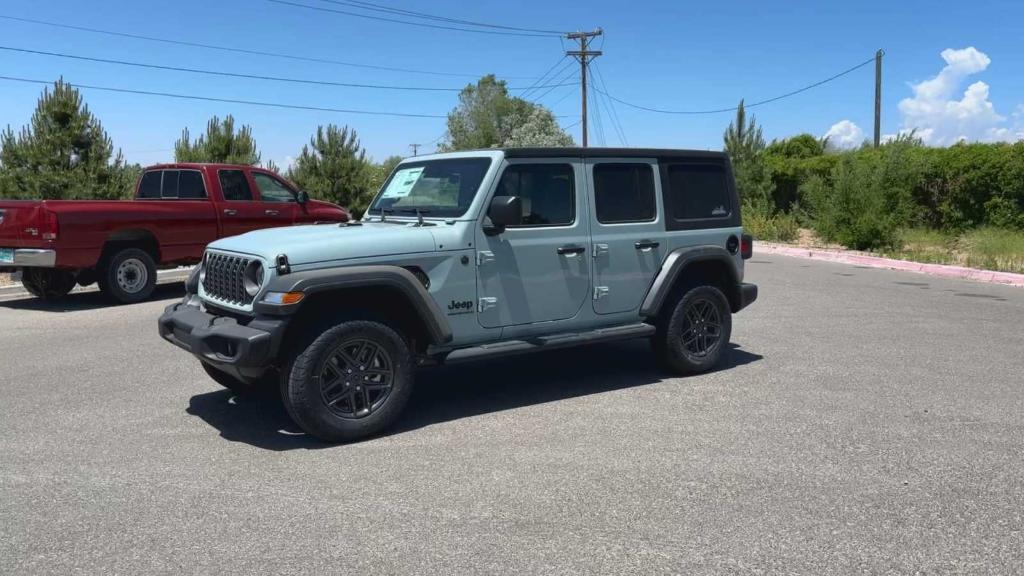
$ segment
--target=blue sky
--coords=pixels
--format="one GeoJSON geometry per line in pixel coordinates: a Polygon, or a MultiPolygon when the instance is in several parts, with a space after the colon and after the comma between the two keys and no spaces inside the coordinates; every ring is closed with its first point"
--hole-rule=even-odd
{"type": "MultiPolygon", "coordinates": [[[[703,109],[733,106],[742,96],[751,102],[781,94],[830,76],[871,57],[877,48],[885,48],[882,133],[891,134],[916,126],[931,144],[944,145],[958,140],[1010,140],[1024,137],[1024,43],[1019,42],[1024,3],[1008,0],[966,2],[865,0],[853,3],[817,2],[554,1],[487,2],[375,0],[379,4],[460,18],[523,27],[563,30],[603,28],[606,33],[597,65],[611,95],[655,109],[703,109]]],[[[559,39],[478,34],[422,28],[313,11],[260,0],[183,1],[106,0],[84,9],[80,1],[52,0],[45,2],[4,2],[0,14],[138,34],[375,65],[460,74],[452,76],[393,72],[228,53],[98,35],[0,19],[0,46],[167,65],[347,82],[457,88],[481,74],[495,72],[513,87],[525,87],[563,56],[559,39]]],[[[264,158],[285,166],[321,123],[347,124],[356,130],[372,158],[410,154],[409,143],[430,143],[444,133],[444,119],[404,118],[262,108],[233,104],[178,100],[83,89],[85,99],[129,161],[146,164],[172,159],[174,141],[185,127],[200,133],[211,115],[233,114],[237,121],[251,125],[264,158]]],[[[0,75],[48,80],[63,76],[72,83],[347,109],[444,115],[456,104],[455,92],[408,92],[298,85],[122,67],[0,50],[0,75]]],[[[871,136],[874,74],[870,65],[825,86],[754,110],[769,139],[807,131],[849,145],[871,136]]],[[[731,113],[696,116],[663,115],[616,106],[629,145],[718,149],[731,113]]],[[[42,86],[0,80],[0,124],[19,128],[28,121],[42,86]]],[[[552,89],[540,102],[552,106],[564,126],[576,123],[579,112],[578,86],[552,89]]],[[[620,145],[605,108],[603,112],[604,144],[620,145]]],[[[600,135],[591,130],[592,144],[601,144],[600,135]]],[[[330,7],[319,0],[295,1],[330,7]]],[[[579,142],[579,125],[570,130],[579,142]]]]}

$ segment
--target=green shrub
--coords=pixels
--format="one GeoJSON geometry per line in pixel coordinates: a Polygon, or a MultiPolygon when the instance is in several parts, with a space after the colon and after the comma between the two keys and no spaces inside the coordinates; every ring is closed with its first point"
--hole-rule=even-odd
{"type": "Polygon", "coordinates": [[[745,231],[753,235],[756,239],[761,240],[784,242],[791,242],[797,239],[799,234],[799,227],[796,219],[792,214],[774,213],[768,210],[750,205],[745,205],[742,211],[742,223],[745,231]]]}
{"type": "Polygon", "coordinates": [[[1024,233],[1017,230],[1010,230],[991,227],[984,227],[964,233],[958,240],[958,249],[966,254],[966,265],[970,267],[992,270],[998,270],[1019,273],[1024,273],[1024,233]]]}
{"type": "Polygon", "coordinates": [[[867,148],[843,154],[827,179],[816,175],[811,176],[800,190],[810,204],[816,230],[825,240],[838,242],[850,248],[864,250],[897,247],[900,241],[899,230],[912,221],[914,213],[913,198],[914,185],[920,181],[920,158],[913,143],[900,142],[877,149],[867,148]]]}

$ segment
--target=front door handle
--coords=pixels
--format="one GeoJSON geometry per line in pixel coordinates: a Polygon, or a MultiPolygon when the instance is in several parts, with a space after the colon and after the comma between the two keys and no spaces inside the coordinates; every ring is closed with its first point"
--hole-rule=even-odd
{"type": "Polygon", "coordinates": [[[222,211],[224,214],[229,216],[233,216],[237,214],[237,211],[233,209],[226,209],[222,211]]]}
{"type": "Polygon", "coordinates": [[[643,250],[656,248],[660,246],[660,242],[645,240],[635,242],[634,246],[638,250],[643,250]]]}
{"type": "Polygon", "coordinates": [[[573,256],[585,252],[585,247],[579,246],[562,246],[557,249],[557,253],[560,255],[568,255],[573,256]]]}
{"type": "Polygon", "coordinates": [[[272,210],[268,209],[269,210],[265,210],[265,215],[271,216],[275,216],[279,214],[280,213],[276,210],[272,210]]]}

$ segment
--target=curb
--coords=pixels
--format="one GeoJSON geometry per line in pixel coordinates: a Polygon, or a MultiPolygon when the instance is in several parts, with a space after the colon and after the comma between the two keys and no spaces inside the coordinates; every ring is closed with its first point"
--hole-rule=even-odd
{"type": "MultiPolygon", "coordinates": [[[[186,279],[191,271],[191,267],[166,270],[157,270],[157,283],[168,282],[182,281],[186,279]]],[[[29,294],[20,283],[6,286],[0,286],[0,297],[4,298],[8,298],[21,295],[29,296],[29,294]]],[[[87,287],[76,286],[71,293],[78,293],[98,290],[94,284],[87,287]]]]}
{"type": "Polygon", "coordinates": [[[755,242],[755,250],[764,253],[828,261],[831,262],[918,273],[945,278],[969,280],[1024,288],[1024,274],[991,271],[952,265],[928,264],[866,255],[838,250],[807,248],[764,242],[755,242]]]}

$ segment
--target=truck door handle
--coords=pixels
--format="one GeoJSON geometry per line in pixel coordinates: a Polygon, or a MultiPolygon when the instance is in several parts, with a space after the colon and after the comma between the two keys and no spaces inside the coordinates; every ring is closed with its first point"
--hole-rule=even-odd
{"type": "Polygon", "coordinates": [[[557,253],[560,255],[575,255],[583,253],[585,251],[585,247],[579,246],[562,246],[557,249],[557,253]]]}
{"type": "Polygon", "coordinates": [[[237,214],[237,211],[233,209],[226,209],[222,211],[224,214],[229,216],[233,216],[237,214]]]}
{"type": "Polygon", "coordinates": [[[276,210],[271,210],[269,209],[264,211],[265,215],[271,216],[275,216],[279,214],[280,213],[276,210]]]}
{"type": "Polygon", "coordinates": [[[636,242],[634,245],[637,250],[643,250],[656,248],[660,246],[659,242],[644,240],[636,242]]]}

